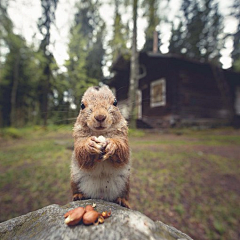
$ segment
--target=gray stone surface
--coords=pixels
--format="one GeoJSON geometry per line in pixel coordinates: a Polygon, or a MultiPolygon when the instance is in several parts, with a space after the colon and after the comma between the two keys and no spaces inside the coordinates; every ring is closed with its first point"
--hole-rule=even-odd
{"type": "Polygon", "coordinates": [[[103,240],[136,240],[147,239],[152,240],[156,239],[163,240],[191,240],[190,237],[174,228],[164,224],[159,221],[155,222],[141,213],[137,211],[130,210],[113,203],[106,202],[101,200],[86,200],[82,201],[72,202],[64,206],[60,206],[55,204],[7,221],[0,224],[0,239],[3,240],[9,239],[14,240],[40,239],[59,240],[63,239],[68,240],[82,239],[85,240],[94,240],[98,239],[103,240]],[[86,226],[82,224],[70,227],[65,224],[63,215],[68,211],[79,206],[84,206],[95,203],[96,203],[96,210],[100,212],[112,210],[112,216],[105,220],[104,224],[93,226],[86,226]]]}

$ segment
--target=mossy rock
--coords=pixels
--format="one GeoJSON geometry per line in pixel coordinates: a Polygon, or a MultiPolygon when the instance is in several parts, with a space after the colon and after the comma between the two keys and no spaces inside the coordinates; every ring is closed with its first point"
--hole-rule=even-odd
{"type": "Polygon", "coordinates": [[[155,222],[140,212],[124,208],[116,204],[107,202],[100,200],[87,200],[83,201],[72,202],[64,206],[60,206],[55,204],[7,221],[0,224],[0,240],[9,239],[13,240],[16,239],[32,240],[37,239],[68,239],[75,240],[73,239],[94,240],[98,239],[103,240],[120,240],[124,239],[135,240],[148,239],[155,240],[153,239],[166,240],[191,240],[190,237],[174,228],[167,225],[159,221],[155,222]],[[81,224],[71,227],[67,226],[64,222],[64,214],[71,209],[81,206],[91,205],[96,202],[96,209],[98,212],[109,211],[111,208],[112,216],[105,220],[104,224],[93,226],[95,225],[87,226],[81,224]]]}

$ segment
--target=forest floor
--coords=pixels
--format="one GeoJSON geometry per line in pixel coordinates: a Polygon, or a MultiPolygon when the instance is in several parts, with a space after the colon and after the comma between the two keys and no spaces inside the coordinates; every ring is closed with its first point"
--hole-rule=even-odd
{"type": "MultiPolygon", "coordinates": [[[[159,220],[180,230],[195,239],[202,240],[230,239],[235,240],[240,239],[240,130],[225,128],[223,129],[199,130],[182,129],[170,130],[168,132],[130,131],[130,144],[132,152],[132,171],[130,201],[133,209],[140,211],[154,220],[159,220]]],[[[71,200],[70,185],[70,172],[69,168],[73,143],[70,126],[55,126],[45,129],[35,127],[16,130],[17,129],[0,130],[0,222],[55,203],[63,205],[71,200]]]]}

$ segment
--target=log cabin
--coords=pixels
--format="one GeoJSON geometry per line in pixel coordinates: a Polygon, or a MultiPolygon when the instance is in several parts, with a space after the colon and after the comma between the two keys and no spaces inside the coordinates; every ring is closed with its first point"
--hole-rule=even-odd
{"type": "MultiPolygon", "coordinates": [[[[160,128],[178,126],[201,125],[214,126],[231,124],[240,118],[240,74],[230,70],[225,70],[212,64],[197,61],[174,55],[149,52],[139,52],[139,77],[136,102],[138,119],[138,127],[160,128]]],[[[129,114],[128,109],[128,93],[129,85],[130,63],[129,57],[124,56],[120,56],[112,66],[113,76],[108,83],[114,90],[117,98],[119,102],[119,106],[124,116],[128,118],[129,114]]]]}

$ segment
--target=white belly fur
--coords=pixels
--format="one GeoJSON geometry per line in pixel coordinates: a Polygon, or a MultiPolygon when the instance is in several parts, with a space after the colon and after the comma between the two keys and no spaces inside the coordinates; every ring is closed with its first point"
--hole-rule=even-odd
{"type": "Polygon", "coordinates": [[[95,169],[87,170],[81,169],[76,160],[74,154],[73,154],[71,166],[71,173],[72,179],[77,185],[78,183],[78,188],[86,197],[91,198],[98,198],[110,201],[116,200],[119,196],[120,198],[123,191],[124,190],[130,174],[130,164],[126,164],[121,168],[115,168],[106,160],[103,162],[96,163],[95,169]]]}

